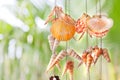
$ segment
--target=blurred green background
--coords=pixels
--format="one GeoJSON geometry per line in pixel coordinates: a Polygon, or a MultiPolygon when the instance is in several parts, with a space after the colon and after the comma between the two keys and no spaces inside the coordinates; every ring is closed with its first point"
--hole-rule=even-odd
{"type": "MultiPolygon", "coordinates": [[[[45,20],[54,6],[54,0],[0,0],[0,80],[48,80],[48,79],[52,74],[53,76],[53,72],[52,70],[47,74],[45,71],[51,55],[52,54],[50,50],[47,37],[50,33],[50,25],[44,25],[45,20]]],[[[120,27],[120,0],[101,0],[102,12],[103,14],[107,14],[108,16],[114,20],[114,24],[107,35],[103,39],[103,47],[109,49],[109,53],[111,58],[111,63],[107,63],[103,58],[102,65],[103,69],[102,74],[102,80],[120,80],[120,30],[119,25],[120,27]]],[[[85,11],[85,0],[70,0],[70,5],[69,3],[70,10],[70,14],[76,21],[85,11]]],[[[69,42],[69,47],[75,49],[75,51],[81,55],[86,46],[86,41],[85,34],[84,36],[80,41],[76,41],[72,39],[69,42]]],[[[77,61],[74,60],[75,62],[74,76],[74,80],[86,80],[87,74],[86,76],[85,67],[83,64],[80,68],[77,68],[77,61]]],[[[97,6],[97,12],[99,11],[98,7],[98,0],[88,0],[88,14],[92,16],[92,15],[96,14],[96,4],[97,6]]],[[[99,59],[97,63],[98,64],[92,66],[90,72],[91,76],[91,80],[98,80],[99,76],[99,59]]],[[[57,49],[57,52],[60,52],[60,50],[65,49],[65,42],[61,42],[57,49]]],[[[96,44],[96,40],[94,36],[93,38],[89,38],[89,40],[90,46],[94,46],[96,44]]],[[[64,0],[57,0],[57,5],[58,5],[64,8],[64,0]]],[[[59,72],[55,67],[55,74],[61,76],[61,72],[59,72]]],[[[61,66],[63,69],[63,67],[65,63],[65,59],[61,61],[61,66]]],[[[76,34],[75,36],[76,38],[80,35],[76,34]]],[[[65,80],[65,75],[64,77],[60,80],[65,80]]],[[[98,43],[100,42],[98,38],[98,43]]]]}

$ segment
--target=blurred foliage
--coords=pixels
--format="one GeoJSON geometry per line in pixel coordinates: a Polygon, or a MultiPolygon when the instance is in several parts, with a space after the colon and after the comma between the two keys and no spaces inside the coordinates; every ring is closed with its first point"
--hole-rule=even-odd
{"type": "MultiPolygon", "coordinates": [[[[8,5],[0,6],[0,10],[3,7],[7,8],[14,16],[25,24],[29,27],[29,31],[24,31],[19,27],[15,25],[13,25],[4,20],[3,21],[0,17],[0,80],[48,80],[49,76],[53,74],[52,70],[50,73],[46,74],[45,71],[51,55],[51,53],[48,42],[47,37],[50,34],[49,29],[49,25],[46,27],[42,28],[36,21],[36,17],[37,17],[42,20],[45,21],[45,20],[49,14],[53,6],[49,5],[50,0],[44,0],[46,1],[38,0],[13,0],[15,1],[15,5],[8,5]]],[[[103,62],[103,79],[101,80],[120,80],[120,58],[119,60],[120,54],[119,56],[120,50],[120,39],[119,35],[120,29],[119,27],[120,23],[119,24],[120,18],[120,14],[119,5],[120,1],[118,0],[102,0],[102,12],[107,12],[109,17],[110,17],[114,20],[114,24],[112,28],[108,34],[104,39],[103,37],[103,45],[109,49],[110,54],[112,61],[109,65],[104,59],[103,62]]],[[[80,17],[85,10],[84,0],[71,0],[70,9],[70,15],[74,18],[76,19],[80,17]]],[[[75,49],[80,55],[85,48],[86,46],[86,40],[85,35],[81,40],[77,42],[73,40],[73,39],[69,41],[69,45],[70,47],[75,49]]],[[[74,72],[75,72],[74,76],[75,80],[85,80],[86,76],[85,69],[82,65],[79,69],[75,69],[74,72]]],[[[98,80],[99,74],[99,62],[95,65],[96,66],[91,68],[91,79],[94,80],[98,80]]],[[[92,1],[88,0],[88,14],[92,15],[95,14],[96,10],[96,0],[92,1]]],[[[58,48],[57,47],[57,52],[60,52],[61,49],[65,49],[65,42],[61,42],[58,48]]],[[[95,45],[95,39],[89,39],[90,43],[90,45],[95,45]]],[[[61,75],[61,71],[60,73],[55,67],[55,72],[57,75],[61,75]]],[[[64,59],[62,62],[61,60],[62,67],[63,67],[65,63],[64,59]]],[[[63,2],[65,1],[61,0],[62,6],[64,6],[63,2]]],[[[78,64],[76,60],[75,64],[78,64]]],[[[78,37],[77,33],[75,36],[78,37]]],[[[65,80],[65,75],[63,79],[65,80]]]]}

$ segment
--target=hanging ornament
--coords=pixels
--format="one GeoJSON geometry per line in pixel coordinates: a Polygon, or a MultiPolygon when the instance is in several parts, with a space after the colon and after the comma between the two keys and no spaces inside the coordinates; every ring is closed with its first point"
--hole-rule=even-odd
{"type": "Polygon", "coordinates": [[[83,14],[81,17],[81,18],[78,19],[75,25],[75,29],[78,34],[82,34],[81,35],[79,39],[81,39],[84,34],[87,30],[87,22],[90,18],[90,16],[88,14],[84,13],[83,14]]]}
{"type": "Polygon", "coordinates": [[[88,19],[87,23],[89,32],[89,34],[97,37],[102,37],[106,35],[111,27],[113,26],[113,20],[110,18],[105,17],[107,16],[101,15],[96,15],[92,17],[93,18],[88,19]]]}
{"type": "Polygon", "coordinates": [[[74,64],[74,62],[72,61],[67,61],[63,72],[62,75],[62,76],[68,71],[70,79],[71,80],[73,80],[73,74],[74,70],[73,72],[74,64]]]}
{"type": "MultiPolygon", "coordinates": [[[[47,67],[47,72],[50,70],[48,69],[49,67],[57,56],[57,54],[55,53],[53,54],[52,55],[50,59],[49,63],[47,67]]],[[[60,72],[61,70],[61,68],[59,63],[57,63],[56,66],[57,67],[60,72]]]]}
{"type": "Polygon", "coordinates": [[[48,35],[48,39],[51,51],[54,53],[60,42],[61,41],[59,41],[52,36],[53,35],[48,35]]]}
{"type": "Polygon", "coordinates": [[[75,32],[75,25],[74,27],[75,23],[75,20],[74,20],[68,15],[63,12],[61,7],[57,6],[55,6],[54,9],[53,9],[45,23],[46,25],[50,20],[52,23],[52,25],[50,30],[53,37],[55,37],[57,40],[62,41],[68,41],[69,40],[74,36],[75,32]],[[56,16],[54,19],[53,16],[56,16]]]}
{"type": "Polygon", "coordinates": [[[72,49],[66,49],[68,50],[63,50],[58,54],[56,58],[55,57],[53,61],[52,61],[51,65],[48,66],[46,71],[48,71],[52,68],[57,64],[61,61],[59,60],[61,60],[67,56],[70,56],[78,60],[81,65],[82,61],[82,60],[80,56],[72,49]]]}

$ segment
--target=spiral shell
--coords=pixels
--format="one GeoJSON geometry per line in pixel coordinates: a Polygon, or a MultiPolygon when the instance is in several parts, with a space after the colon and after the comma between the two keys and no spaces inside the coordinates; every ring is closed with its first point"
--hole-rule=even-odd
{"type": "Polygon", "coordinates": [[[62,76],[68,71],[70,79],[71,80],[73,80],[73,74],[74,62],[72,61],[67,61],[66,65],[65,66],[64,70],[62,74],[62,76]]]}
{"type": "Polygon", "coordinates": [[[87,55],[87,61],[86,66],[87,64],[87,69],[88,71],[93,61],[93,58],[90,53],[87,55]]]}
{"type": "Polygon", "coordinates": [[[55,39],[52,35],[48,35],[48,39],[51,51],[52,50],[53,50],[54,43],[55,39]]]}
{"type": "Polygon", "coordinates": [[[56,59],[55,57],[51,64],[52,65],[48,66],[46,71],[48,72],[53,66],[54,68],[54,65],[58,64],[60,60],[62,60],[67,54],[67,52],[63,50],[57,55],[56,59]]]}
{"type": "MultiPolygon", "coordinates": [[[[54,60],[57,56],[57,54],[55,53],[53,54],[52,55],[50,59],[49,63],[47,67],[47,71],[46,69],[47,73],[50,69],[49,68],[54,60]]],[[[58,62],[56,65],[56,66],[60,72],[61,68],[58,62]]]]}
{"type": "Polygon", "coordinates": [[[59,41],[56,39],[51,35],[49,35],[48,38],[49,43],[51,51],[54,53],[56,49],[59,44],[60,41],[59,41]]]}
{"type": "Polygon", "coordinates": [[[82,64],[82,60],[80,56],[72,49],[67,49],[67,54],[72,57],[73,57],[79,61],[79,63],[78,67],[82,64]]]}
{"type": "Polygon", "coordinates": [[[87,58],[88,52],[85,51],[82,55],[82,57],[81,57],[83,62],[86,64],[87,62],[87,58]]]}
{"type": "Polygon", "coordinates": [[[103,57],[108,61],[106,62],[110,62],[111,61],[109,56],[108,51],[105,47],[103,50],[103,57]]]}
{"type": "Polygon", "coordinates": [[[99,56],[103,54],[103,52],[102,48],[98,48],[98,46],[95,46],[92,50],[92,56],[94,60],[94,65],[96,63],[99,57],[99,56]]]}
{"type": "Polygon", "coordinates": [[[73,57],[79,61],[81,61],[82,60],[80,56],[72,49],[67,49],[67,54],[72,57],[73,57]]]}

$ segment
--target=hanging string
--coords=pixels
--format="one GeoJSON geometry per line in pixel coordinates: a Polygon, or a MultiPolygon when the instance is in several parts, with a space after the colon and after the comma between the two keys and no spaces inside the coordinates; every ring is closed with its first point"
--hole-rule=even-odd
{"type": "MultiPolygon", "coordinates": [[[[97,11],[98,8],[97,3],[98,0],[96,0],[96,16],[98,12],[97,11]]],[[[98,38],[96,36],[96,43],[94,44],[98,45],[98,38]]]]}
{"type": "MultiPolygon", "coordinates": [[[[57,4],[57,1],[55,0],[54,3],[54,8],[57,4]]],[[[53,70],[53,74],[55,75],[55,67],[53,70]]],[[[54,56],[55,52],[55,51],[53,51],[52,53],[54,56]]],[[[55,19],[56,17],[56,12],[55,14],[55,19]]]]}
{"type": "MultiPolygon", "coordinates": [[[[100,79],[98,80],[102,80],[102,56],[100,59],[100,79]]],[[[101,0],[99,0],[99,9],[100,19],[101,17],[101,0]]],[[[102,36],[100,39],[100,48],[102,48],[102,36]]]]}
{"type": "Polygon", "coordinates": [[[70,5],[70,3],[71,5],[70,0],[68,0],[68,13],[70,16],[70,7],[71,9],[70,5]]]}
{"type": "MultiPolygon", "coordinates": [[[[86,48],[88,48],[89,47],[89,40],[88,40],[88,28],[86,33],[86,48]]],[[[90,71],[88,70],[87,74],[88,74],[88,77],[87,77],[88,79],[87,80],[90,80],[90,71]]],[[[85,1],[85,9],[86,9],[86,14],[87,14],[87,0],[85,1]]],[[[86,20],[87,20],[87,17],[86,17],[86,20]]],[[[86,21],[86,24],[87,24],[87,21],[86,21]]],[[[86,25],[87,26],[87,25],[86,25]]]]}
{"type": "MultiPolygon", "coordinates": [[[[88,29],[87,29],[87,33],[86,33],[86,48],[88,48],[89,47],[89,42],[88,42],[88,29]]],[[[86,14],[87,14],[87,0],[85,1],[86,14]]],[[[87,17],[86,17],[86,20],[87,20],[87,17]]],[[[87,24],[87,21],[86,21],[86,24],[87,24]]],[[[87,26],[87,25],[86,25],[87,26]]]]}
{"type": "MultiPolygon", "coordinates": [[[[67,14],[67,6],[68,2],[69,1],[65,0],[65,14],[67,14]]],[[[68,42],[66,40],[66,52],[68,47],[68,42]]],[[[67,55],[66,57],[66,63],[67,61],[67,55]]],[[[66,80],[67,80],[67,73],[66,75],[66,80]]]]}
{"type": "Polygon", "coordinates": [[[100,18],[101,16],[101,0],[99,0],[99,8],[100,18]]]}
{"type": "Polygon", "coordinates": [[[97,0],[96,1],[96,16],[97,14],[97,0]]]}
{"type": "Polygon", "coordinates": [[[65,0],[65,15],[67,12],[67,6],[68,2],[69,1],[65,0]]]}

